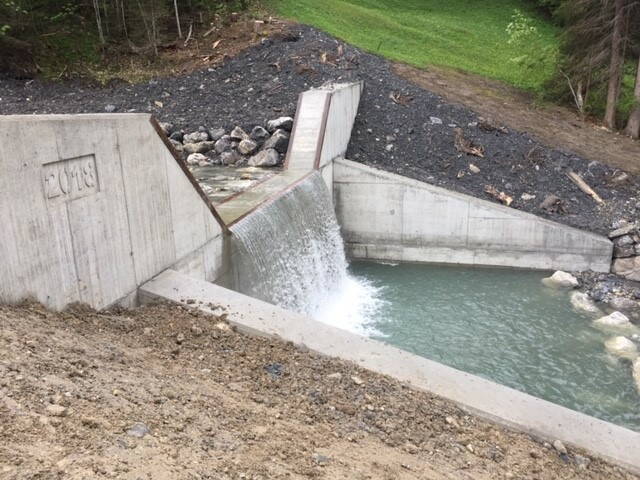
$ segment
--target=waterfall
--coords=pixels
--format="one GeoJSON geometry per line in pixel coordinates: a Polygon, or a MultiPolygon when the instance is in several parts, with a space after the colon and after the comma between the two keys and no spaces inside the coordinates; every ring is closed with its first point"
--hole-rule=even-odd
{"type": "Polygon", "coordinates": [[[275,200],[261,207],[231,227],[234,244],[234,262],[236,289],[245,294],[341,327],[364,333],[366,320],[375,306],[372,287],[351,277],[348,273],[344,247],[329,191],[319,173],[314,172],[275,200]]]}

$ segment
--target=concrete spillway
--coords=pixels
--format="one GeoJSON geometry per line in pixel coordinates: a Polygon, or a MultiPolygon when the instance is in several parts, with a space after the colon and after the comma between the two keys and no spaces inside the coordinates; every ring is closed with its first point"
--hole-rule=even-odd
{"type": "MultiPolygon", "coordinates": [[[[448,398],[473,412],[506,425],[551,440],[558,438],[640,472],[640,435],[405,352],[342,331],[219,286],[236,284],[238,290],[258,291],[244,279],[251,270],[259,272],[261,267],[243,267],[242,250],[231,248],[229,228],[236,231],[246,247],[257,234],[252,226],[268,225],[272,242],[287,243],[283,221],[250,220],[251,215],[261,215],[287,196],[289,189],[313,173],[313,183],[323,179],[333,198],[349,252],[359,258],[496,265],[551,269],[566,268],[608,271],[612,248],[610,240],[497,205],[354,164],[344,159],[363,85],[347,84],[302,94],[284,172],[213,209],[180,159],[160,135],[148,115],[18,116],[0,117],[0,259],[0,302],[15,302],[31,296],[55,310],[79,301],[100,309],[117,303],[127,305],[160,298],[178,302],[188,297],[206,303],[228,306],[233,323],[252,333],[277,336],[322,353],[343,358],[448,398]]],[[[319,201],[309,196],[316,210],[313,222],[321,222],[331,205],[326,196],[319,201]]],[[[331,235],[320,232],[319,241],[330,242],[331,235]]],[[[340,262],[330,255],[322,261],[340,262]]],[[[299,212],[304,223],[308,212],[299,212]]],[[[262,250],[253,255],[267,256],[262,250]]]]}

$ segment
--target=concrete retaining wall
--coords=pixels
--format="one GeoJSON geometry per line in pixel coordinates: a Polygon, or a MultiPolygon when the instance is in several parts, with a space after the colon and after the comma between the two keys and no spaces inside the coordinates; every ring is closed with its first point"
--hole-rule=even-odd
{"type": "Polygon", "coordinates": [[[354,258],[417,262],[426,262],[547,269],[609,271],[612,254],[612,243],[606,238],[559,224],[507,207],[433,186],[346,160],[336,160],[333,167],[334,197],[337,213],[348,253],[354,258]]]}
{"type": "Polygon", "coordinates": [[[52,309],[60,309],[72,302],[83,302],[99,309],[126,298],[133,299],[138,286],[167,268],[175,268],[201,279],[214,280],[225,270],[223,232],[211,209],[180,163],[176,161],[153,126],[149,115],[102,114],[86,115],[10,116],[0,118],[0,225],[0,302],[16,302],[30,295],[52,309]]]}

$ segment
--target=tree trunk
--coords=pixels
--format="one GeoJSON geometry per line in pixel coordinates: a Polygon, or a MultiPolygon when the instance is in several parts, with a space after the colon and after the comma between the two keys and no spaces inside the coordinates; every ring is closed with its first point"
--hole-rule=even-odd
{"type": "Polygon", "coordinates": [[[102,22],[101,18],[99,0],[93,0],[93,5],[94,7],[97,26],[100,40],[101,44],[103,45],[106,43],[102,27],[102,22]]]}
{"type": "Polygon", "coordinates": [[[625,129],[625,134],[630,136],[636,139],[640,138],[640,58],[638,62],[636,81],[634,95],[635,103],[630,115],[628,122],[625,129]]]}
{"type": "Polygon", "coordinates": [[[174,0],[174,4],[175,14],[176,19],[177,27],[179,38],[181,38],[183,37],[181,29],[177,0],[174,0]]]}
{"type": "Polygon", "coordinates": [[[612,37],[611,50],[611,60],[609,70],[609,75],[607,101],[604,119],[604,123],[606,127],[612,130],[616,128],[616,121],[617,103],[619,98],[622,75],[623,57],[622,53],[623,45],[623,34],[625,22],[624,13],[624,0],[615,0],[615,14],[612,37]]]}

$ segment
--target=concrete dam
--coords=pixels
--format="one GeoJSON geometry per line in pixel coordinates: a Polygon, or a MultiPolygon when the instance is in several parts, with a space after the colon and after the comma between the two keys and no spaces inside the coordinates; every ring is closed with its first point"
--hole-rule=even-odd
{"type": "Polygon", "coordinates": [[[320,353],[349,360],[453,401],[475,414],[547,440],[559,439],[640,473],[640,432],[599,419],[367,337],[358,335],[317,320],[317,313],[350,278],[347,259],[541,270],[610,271],[613,243],[604,237],[555,223],[524,212],[375,169],[345,158],[363,87],[361,83],[334,85],[301,93],[284,170],[214,207],[153,118],[140,114],[0,116],[0,218],[2,222],[0,302],[12,303],[31,298],[57,311],[79,301],[99,310],[116,305],[131,307],[161,299],[202,309],[225,308],[232,323],[247,333],[278,337],[320,353]]]}

